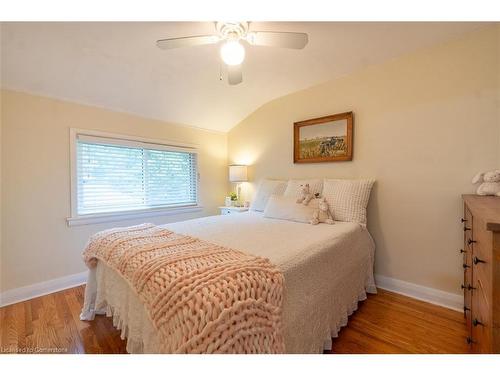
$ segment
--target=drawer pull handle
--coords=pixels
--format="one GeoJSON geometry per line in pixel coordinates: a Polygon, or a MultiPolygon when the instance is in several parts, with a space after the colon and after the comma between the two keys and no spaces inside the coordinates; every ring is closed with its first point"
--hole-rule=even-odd
{"type": "Polygon", "coordinates": [[[463,309],[464,311],[465,314],[467,312],[465,311],[470,311],[470,308],[469,308],[464,305],[463,309]]]}
{"type": "Polygon", "coordinates": [[[467,222],[467,220],[463,218],[461,218],[461,223],[463,223],[467,222]]]}
{"type": "Polygon", "coordinates": [[[473,318],[472,324],[475,326],[479,325],[483,326],[485,325],[476,318],[474,320],[473,318]]]}
{"type": "Polygon", "coordinates": [[[465,231],[463,232],[470,230],[471,230],[471,228],[464,226],[463,230],[465,231]]]}
{"type": "Polygon", "coordinates": [[[464,253],[467,252],[462,249],[460,249],[459,251],[460,253],[464,253]]]}
{"type": "Polygon", "coordinates": [[[471,284],[470,286],[470,284],[466,286],[463,283],[461,286],[461,289],[473,290],[477,289],[474,287],[473,288],[471,284]]]}
{"type": "Polygon", "coordinates": [[[473,341],[471,337],[467,337],[466,342],[467,340],[467,344],[471,344],[476,342],[474,341],[473,341]]]}
{"type": "Polygon", "coordinates": [[[486,263],[485,261],[478,258],[479,257],[474,257],[473,261],[476,266],[478,263],[486,263]]]}
{"type": "Polygon", "coordinates": [[[464,269],[469,268],[470,268],[470,266],[464,263],[463,266],[464,269]]]}
{"type": "Polygon", "coordinates": [[[469,245],[473,243],[474,243],[478,242],[476,240],[468,239],[468,243],[469,245]]]}

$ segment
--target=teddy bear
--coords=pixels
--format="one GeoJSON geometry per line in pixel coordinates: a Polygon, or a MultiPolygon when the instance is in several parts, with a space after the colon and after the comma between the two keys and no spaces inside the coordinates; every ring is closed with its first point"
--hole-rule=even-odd
{"type": "Polygon", "coordinates": [[[324,197],[320,199],[318,199],[318,207],[313,213],[313,217],[310,221],[310,224],[315,225],[320,224],[318,223],[334,224],[333,218],[329,210],[329,207],[327,202],[325,198],[324,197]]]}
{"type": "Polygon", "coordinates": [[[296,201],[296,203],[301,203],[305,205],[308,205],[311,200],[313,199],[313,195],[310,191],[310,187],[309,183],[304,185],[300,185],[300,189],[299,196],[296,201]]]}
{"type": "Polygon", "coordinates": [[[477,195],[493,195],[500,196],[500,169],[479,173],[472,179],[472,184],[481,183],[477,189],[477,195]]]}

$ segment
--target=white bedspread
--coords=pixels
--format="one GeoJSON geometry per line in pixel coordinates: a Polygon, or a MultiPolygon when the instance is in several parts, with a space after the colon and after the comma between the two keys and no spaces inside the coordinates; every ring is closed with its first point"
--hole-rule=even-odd
{"type": "MultiPolygon", "coordinates": [[[[264,218],[261,213],[249,212],[228,215],[208,217],[164,225],[168,229],[252,254],[269,258],[283,272],[285,283],[283,315],[286,351],[290,353],[319,353],[331,346],[331,337],[336,337],[339,329],[347,323],[347,318],[357,307],[357,302],[366,298],[366,292],[376,293],[373,275],[374,243],[366,228],[359,224],[337,222],[333,225],[322,224],[314,226],[307,224],[264,218]]],[[[122,330],[122,337],[128,337],[127,348],[128,352],[155,352],[158,340],[154,329],[141,303],[125,281],[111,269],[99,263],[96,270],[90,272],[81,319],[93,319],[94,313],[106,312],[113,317],[115,325],[122,330]]]]}

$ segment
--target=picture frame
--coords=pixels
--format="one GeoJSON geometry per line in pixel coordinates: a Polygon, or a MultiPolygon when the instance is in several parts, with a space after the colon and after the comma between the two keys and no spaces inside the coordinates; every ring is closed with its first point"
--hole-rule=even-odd
{"type": "Polygon", "coordinates": [[[294,163],[315,163],[322,162],[351,161],[353,154],[353,112],[351,111],[298,122],[294,122],[294,163]]]}

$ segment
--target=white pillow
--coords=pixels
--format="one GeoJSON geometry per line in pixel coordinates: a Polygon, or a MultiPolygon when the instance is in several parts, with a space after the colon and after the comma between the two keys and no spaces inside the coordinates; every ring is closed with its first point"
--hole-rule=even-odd
{"type": "Polygon", "coordinates": [[[283,195],[287,185],[287,181],[277,180],[269,180],[265,179],[261,181],[261,182],[250,207],[250,210],[255,211],[264,211],[267,202],[271,195],[283,195]]]}
{"type": "Polygon", "coordinates": [[[293,180],[293,179],[288,181],[288,185],[283,195],[296,198],[300,195],[300,186],[302,185],[309,184],[310,191],[313,195],[317,193],[321,195],[323,186],[323,181],[319,179],[313,179],[293,180]]]}
{"type": "Polygon", "coordinates": [[[333,217],[338,221],[354,222],[366,224],[367,220],[366,210],[374,180],[354,180],[332,179],[325,179],[323,186],[323,195],[326,199],[333,217]]]}
{"type": "Polygon", "coordinates": [[[263,216],[269,218],[280,219],[305,223],[309,223],[313,216],[314,211],[318,208],[318,200],[312,200],[307,206],[300,203],[296,203],[296,198],[283,196],[272,195],[269,199],[265,208],[263,216]]]}

